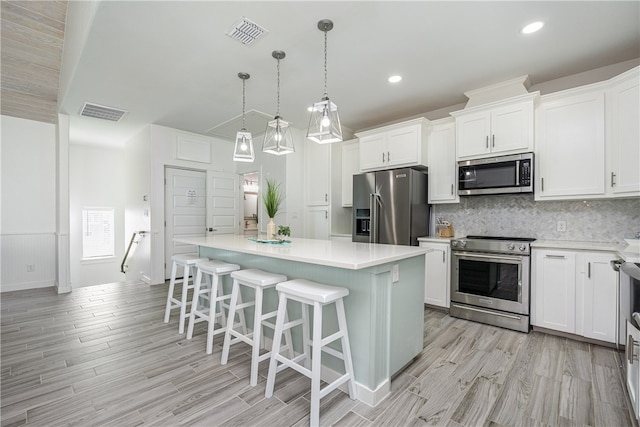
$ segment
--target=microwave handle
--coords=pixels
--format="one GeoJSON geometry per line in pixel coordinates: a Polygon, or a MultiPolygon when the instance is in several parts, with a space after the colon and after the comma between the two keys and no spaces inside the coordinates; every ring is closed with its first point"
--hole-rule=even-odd
{"type": "Polygon", "coordinates": [[[516,186],[520,186],[520,160],[516,160],[516,178],[515,180],[516,186]]]}

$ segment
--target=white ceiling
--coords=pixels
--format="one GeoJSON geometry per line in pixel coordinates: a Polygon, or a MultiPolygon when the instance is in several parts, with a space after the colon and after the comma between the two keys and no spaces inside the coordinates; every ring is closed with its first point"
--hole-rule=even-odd
{"type": "MultiPolygon", "coordinates": [[[[97,6],[69,86],[60,103],[62,111],[71,115],[71,142],[89,142],[93,139],[123,141],[149,123],[205,134],[211,128],[240,116],[242,104],[242,84],[236,73],[248,72],[246,109],[274,115],[276,107],[276,62],[270,52],[283,49],[287,55],[281,62],[281,115],[296,127],[307,128],[308,117],[307,107],[323,95],[323,35],[316,23],[325,17],[334,21],[334,29],[328,33],[328,89],[331,99],[339,106],[342,124],[353,131],[465,102],[464,92],[524,75],[534,84],[640,57],[640,2],[636,1],[515,1],[504,2],[293,1],[102,1],[97,6]],[[268,35],[247,47],[224,34],[243,15],[269,30],[268,35]],[[118,124],[76,115],[85,101],[128,110],[128,114],[118,124]],[[545,21],[544,29],[534,35],[522,35],[519,29],[535,20],[545,21]],[[391,74],[402,74],[403,80],[393,86],[386,81],[391,74]]],[[[67,18],[67,28],[73,25],[71,12],[67,18]]],[[[65,46],[81,42],[65,40],[65,46]]],[[[248,130],[260,134],[263,128],[248,130]]]]}

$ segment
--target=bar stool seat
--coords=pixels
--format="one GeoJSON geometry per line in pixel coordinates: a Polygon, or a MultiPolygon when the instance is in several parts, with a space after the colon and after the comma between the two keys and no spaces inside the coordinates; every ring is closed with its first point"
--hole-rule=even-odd
{"type": "MultiPolygon", "coordinates": [[[[260,348],[264,345],[263,328],[265,326],[275,329],[275,324],[266,320],[276,317],[277,310],[263,314],[263,293],[265,289],[273,288],[279,283],[287,280],[287,276],[254,269],[247,269],[232,272],[233,284],[231,299],[229,305],[229,310],[221,360],[222,365],[227,364],[229,351],[231,345],[241,341],[247,343],[252,347],[251,363],[250,386],[257,386],[257,379],[259,362],[266,360],[270,357],[270,350],[260,356],[260,348]],[[250,307],[254,307],[254,322],[252,331],[241,333],[234,329],[235,315],[250,307]],[[242,303],[240,299],[240,286],[253,288],[255,292],[255,300],[242,303]]],[[[293,356],[290,332],[285,337],[285,346],[293,356]]]]}
{"type": "MultiPolygon", "coordinates": [[[[213,336],[225,332],[226,328],[226,318],[224,309],[230,307],[226,301],[231,299],[231,294],[225,294],[223,288],[222,277],[240,269],[239,265],[216,260],[207,260],[196,264],[197,270],[187,332],[187,339],[191,339],[193,335],[194,325],[204,321],[208,322],[206,352],[207,354],[211,354],[213,350],[213,336]],[[220,317],[220,323],[222,328],[215,329],[216,319],[220,317]],[[200,306],[200,299],[208,300],[208,306],[200,306]],[[205,276],[205,286],[203,286],[202,281],[203,276],[205,276]]],[[[240,316],[240,322],[242,329],[246,334],[246,325],[244,315],[241,311],[240,316]]]]}
{"type": "Polygon", "coordinates": [[[342,287],[331,286],[303,279],[297,279],[280,283],[275,287],[279,294],[279,303],[265,395],[268,399],[273,395],[276,373],[290,367],[311,379],[311,391],[310,426],[319,426],[319,416],[320,400],[336,388],[343,384],[348,383],[349,398],[355,399],[354,375],[345,315],[343,298],[349,295],[349,290],[342,287]],[[303,353],[295,357],[287,358],[280,353],[279,346],[283,332],[300,325],[303,329],[303,353]],[[343,360],[345,373],[322,389],[320,388],[321,382],[321,351],[343,360]],[[323,306],[335,303],[338,323],[338,331],[322,338],[323,316],[323,306]],[[302,318],[289,322],[286,317],[288,299],[302,303],[302,318]],[[314,306],[312,340],[309,339],[309,306],[314,306]],[[342,353],[327,345],[337,340],[341,341],[342,353]]]}
{"type": "Polygon", "coordinates": [[[195,265],[199,262],[207,261],[208,258],[199,257],[197,254],[177,254],[172,256],[172,268],[165,312],[164,323],[168,323],[170,318],[170,311],[175,308],[180,308],[179,329],[181,335],[184,331],[184,325],[186,318],[186,307],[192,303],[188,299],[188,290],[194,288],[193,282],[195,265]],[[178,273],[178,266],[183,268],[182,288],[181,297],[179,300],[173,296],[176,282],[176,277],[178,273]]]}

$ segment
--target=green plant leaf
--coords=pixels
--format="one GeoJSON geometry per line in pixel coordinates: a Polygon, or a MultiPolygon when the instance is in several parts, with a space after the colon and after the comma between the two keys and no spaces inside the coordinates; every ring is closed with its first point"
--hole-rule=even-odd
{"type": "Polygon", "coordinates": [[[263,203],[268,214],[269,218],[274,218],[278,211],[285,197],[279,183],[277,183],[273,180],[267,178],[266,182],[267,186],[266,190],[263,194],[263,203]]]}

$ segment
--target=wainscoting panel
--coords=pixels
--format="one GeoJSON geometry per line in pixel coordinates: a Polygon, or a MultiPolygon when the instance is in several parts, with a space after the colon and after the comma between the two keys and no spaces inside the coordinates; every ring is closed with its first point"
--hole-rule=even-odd
{"type": "Polygon", "coordinates": [[[1,252],[2,256],[1,263],[0,291],[3,292],[44,287],[55,286],[56,262],[56,238],[55,233],[40,233],[36,234],[4,234],[0,236],[1,242],[1,252]]]}

